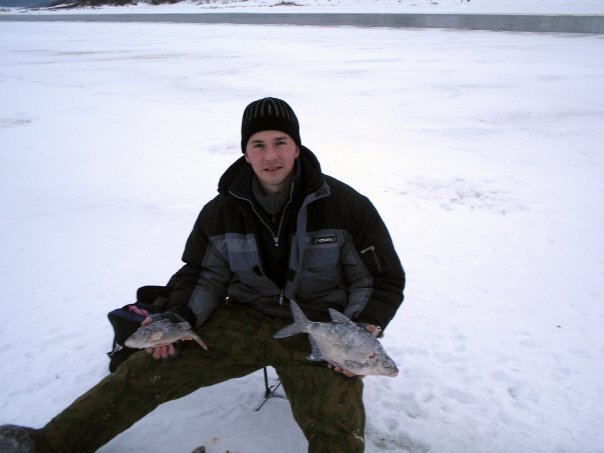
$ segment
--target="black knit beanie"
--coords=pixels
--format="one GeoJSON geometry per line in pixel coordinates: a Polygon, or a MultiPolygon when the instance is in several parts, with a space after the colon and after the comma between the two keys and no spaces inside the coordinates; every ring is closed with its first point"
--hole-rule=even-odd
{"type": "Polygon", "coordinates": [[[292,108],[284,100],[268,97],[253,102],[247,106],[244,112],[242,122],[242,138],[241,142],[242,152],[245,153],[246,146],[249,139],[255,133],[266,130],[275,130],[287,133],[300,148],[301,140],[299,130],[299,122],[292,108]]]}

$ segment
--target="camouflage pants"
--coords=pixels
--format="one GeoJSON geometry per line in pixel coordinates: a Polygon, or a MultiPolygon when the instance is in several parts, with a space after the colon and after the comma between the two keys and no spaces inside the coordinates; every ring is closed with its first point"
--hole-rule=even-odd
{"type": "Polygon", "coordinates": [[[308,451],[315,453],[351,453],[364,451],[365,414],[362,399],[362,381],[356,378],[349,379],[327,368],[325,364],[306,361],[310,349],[307,334],[278,340],[271,337],[277,330],[292,321],[272,318],[250,308],[234,304],[227,304],[214,312],[210,319],[197,331],[210,349],[206,351],[189,341],[177,357],[164,362],[155,360],[144,352],[135,353],[113,373],[100,382],[47,424],[42,430],[48,441],[59,452],[93,452],[152,411],[162,403],[182,397],[200,388],[249,374],[269,365],[275,368],[290,402],[294,417],[304,433],[309,443],[308,451]]]}

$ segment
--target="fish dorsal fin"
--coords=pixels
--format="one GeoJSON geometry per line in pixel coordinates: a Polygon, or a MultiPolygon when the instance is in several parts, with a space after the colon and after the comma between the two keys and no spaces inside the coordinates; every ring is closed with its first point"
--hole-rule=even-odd
{"type": "Polygon", "coordinates": [[[191,329],[191,325],[187,322],[186,321],[184,322],[177,323],[178,327],[184,330],[189,330],[191,329]]]}
{"type": "Polygon", "coordinates": [[[333,323],[344,324],[354,324],[348,317],[341,313],[333,309],[329,308],[329,312],[333,323]]]}

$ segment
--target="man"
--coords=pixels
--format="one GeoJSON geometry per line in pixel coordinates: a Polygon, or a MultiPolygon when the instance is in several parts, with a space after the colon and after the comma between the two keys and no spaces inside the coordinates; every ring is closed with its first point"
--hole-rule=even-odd
{"type": "Polygon", "coordinates": [[[207,352],[191,343],[181,348],[177,357],[174,344],[162,345],[134,355],[40,430],[26,431],[51,450],[82,453],[95,450],[166,401],[176,399],[203,387],[240,377],[270,365],[274,367],[287,394],[295,418],[307,438],[310,452],[363,452],[365,415],[362,399],[362,380],[345,370],[306,360],[311,348],[306,334],[284,339],[273,339],[274,332],[291,323],[290,300],[295,300],[312,321],[329,321],[328,308],[339,310],[378,336],[392,319],[403,298],[405,276],[385,225],[369,200],[341,182],[322,173],[316,156],[301,144],[298,120],[290,106],[281,99],[265,98],[251,103],[243,113],[241,146],[244,156],[236,161],[219,180],[218,195],[203,208],[188,239],[183,256],[184,265],[170,283],[170,301],[165,312],[151,317],[188,321],[208,346],[207,352]]]}

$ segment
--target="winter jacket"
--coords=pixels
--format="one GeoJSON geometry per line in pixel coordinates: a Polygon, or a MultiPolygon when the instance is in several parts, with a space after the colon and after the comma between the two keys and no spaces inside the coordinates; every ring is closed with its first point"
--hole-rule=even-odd
{"type": "Polygon", "coordinates": [[[319,162],[311,151],[302,147],[299,159],[301,188],[298,202],[285,209],[287,230],[276,233],[274,247],[289,247],[289,265],[284,283],[278,284],[272,279],[262,258],[270,254],[259,253],[259,245],[269,226],[263,221],[251,191],[252,170],[243,157],[237,160],[220,179],[217,196],[202,209],[187,241],[183,256],[184,265],[173,277],[168,310],[176,313],[198,326],[202,324],[216,307],[226,302],[247,304],[269,315],[287,318],[291,317],[288,301],[294,299],[312,320],[322,321],[329,320],[327,308],[334,308],[356,321],[370,323],[385,328],[402,302],[405,275],[385,225],[371,202],[346,184],[321,173],[319,162]]]}

